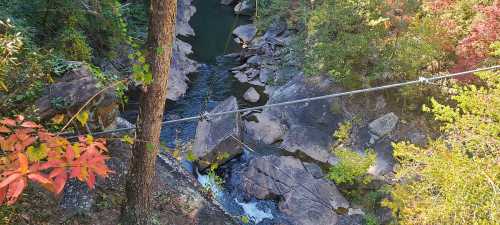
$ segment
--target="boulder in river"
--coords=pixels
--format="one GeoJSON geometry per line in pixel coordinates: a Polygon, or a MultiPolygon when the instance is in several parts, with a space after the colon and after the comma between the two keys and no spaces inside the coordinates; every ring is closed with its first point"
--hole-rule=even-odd
{"type": "Polygon", "coordinates": [[[256,4],[255,0],[243,0],[237,4],[234,8],[234,10],[235,14],[242,15],[252,16],[255,11],[255,8],[256,4]]]}
{"type": "Polygon", "coordinates": [[[247,43],[251,41],[255,36],[257,32],[257,29],[255,25],[251,24],[246,24],[248,25],[242,25],[236,28],[232,33],[240,40],[244,43],[247,43]]]}
{"type": "Polygon", "coordinates": [[[230,5],[234,3],[236,1],[234,0],[221,0],[220,3],[220,4],[225,5],[230,5]]]}
{"type": "Polygon", "coordinates": [[[246,101],[254,103],[258,102],[260,98],[260,94],[257,92],[255,88],[251,87],[244,93],[243,97],[246,101]]]}
{"type": "MultiPolygon", "coordinates": [[[[283,140],[281,147],[287,151],[292,152],[301,152],[318,161],[331,164],[336,164],[336,159],[331,153],[331,146],[333,142],[331,135],[336,130],[338,122],[342,120],[343,117],[341,113],[334,110],[340,105],[340,100],[336,98],[276,107],[266,108],[258,117],[258,122],[251,122],[245,123],[247,131],[251,137],[257,140],[264,140],[268,144],[279,140],[283,140]],[[268,122],[273,121],[273,128],[270,132],[268,122]],[[277,129],[282,127],[287,127],[284,129],[277,129]]],[[[299,74],[284,85],[273,90],[269,95],[270,98],[267,104],[277,103],[306,98],[319,96],[332,93],[335,89],[332,81],[326,77],[319,76],[307,78],[299,74]]]]}
{"type": "Polygon", "coordinates": [[[287,216],[294,224],[301,225],[336,224],[338,221],[341,213],[348,210],[349,204],[332,182],[323,178],[316,178],[306,167],[301,161],[293,157],[287,156],[263,156],[252,159],[249,163],[248,167],[243,170],[241,174],[241,182],[242,188],[248,197],[254,197],[258,199],[280,199],[279,206],[279,210],[287,216]]]}
{"type": "MultiPolygon", "coordinates": [[[[243,149],[239,140],[241,140],[241,133],[240,118],[239,114],[236,113],[212,117],[207,120],[199,121],[193,147],[193,152],[197,159],[197,164],[202,171],[214,163],[221,165],[232,158],[242,153],[243,149]]],[[[214,108],[210,113],[224,112],[238,109],[237,101],[235,97],[229,97],[214,108]]]]}

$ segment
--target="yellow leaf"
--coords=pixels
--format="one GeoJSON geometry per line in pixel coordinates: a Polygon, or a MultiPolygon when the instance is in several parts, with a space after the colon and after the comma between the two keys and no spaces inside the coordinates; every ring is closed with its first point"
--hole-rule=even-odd
{"type": "Polygon", "coordinates": [[[55,116],[50,120],[55,124],[62,124],[64,120],[65,116],[64,114],[59,114],[55,116]]]}
{"type": "Polygon", "coordinates": [[[134,139],[127,135],[126,135],[121,139],[122,141],[122,142],[132,145],[134,144],[134,139]]]}
{"type": "Polygon", "coordinates": [[[2,81],[0,81],[0,87],[4,89],[6,91],[8,91],[8,89],[4,82],[2,81]]]}
{"type": "Polygon", "coordinates": [[[77,115],[77,120],[82,124],[80,125],[85,126],[87,124],[89,117],[89,113],[86,111],[84,111],[77,115]]]}

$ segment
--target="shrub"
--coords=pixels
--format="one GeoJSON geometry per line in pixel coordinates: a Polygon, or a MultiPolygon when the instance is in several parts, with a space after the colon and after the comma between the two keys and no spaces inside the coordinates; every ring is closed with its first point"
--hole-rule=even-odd
{"type": "Polygon", "coordinates": [[[499,217],[498,204],[500,200],[498,193],[498,184],[500,180],[500,165],[498,164],[500,144],[500,72],[485,72],[477,74],[482,80],[482,86],[470,85],[465,87],[455,86],[454,91],[456,95],[450,98],[456,102],[452,106],[444,105],[433,99],[431,108],[424,107],[425,111],[431,112],[436,120],[442,122],[441,130],[445,133],[441,137],[429,143],[428,147],[423,148],[404,142],[394,144],[394,153],[400,164],[396,170],[396,177],[400,180],[391,191],[392,199],[383,203],[392,209],[395,217],[403,224],[499,224],[499,217]]]}
{"type": "Polygon", "coordinates": [[[41,126],[33,122],[25,120],[23,116],[17,116],[17,119],[4,118],[0,123],[0,204],[5,204],[11,205],[16,202],[30,181],[36,182],[51,192],[58,194],[62,191],[68,179],[74,178],[87,183],[90,188],[94,188],[96,176],[106,177],[110,172],[106,164],[107,157],[103,155],[107,151],[104,139],[98,139],[94,140],[90,135],[85,138],[80,137],[78,143],[71,143],[66,139],[48,132],[41,126]]]}
{"type": "Polygon", "coordinates": [[[346,184],[350,185],[360,183],[366,183],[370,182],[370,177],[367,173],[369,167],[373,165],[376,159],[376,154],[371,150],[367,150],[364,156],[361,154],[347,149],[339,148],[334,151],[334,153],[340,160],[338,164],[331,167],[327,177],[332,180],[338,184],[346,184]]]}

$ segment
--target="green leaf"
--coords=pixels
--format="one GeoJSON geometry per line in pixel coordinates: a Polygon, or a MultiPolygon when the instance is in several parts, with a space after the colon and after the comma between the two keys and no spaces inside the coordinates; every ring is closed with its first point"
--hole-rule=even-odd
{"type": "Polygon", "coordinates": [[[146,62],[146,61],[144,56],[140,56],[138,59],[139,62],[143,64],[146,62]]]}
{"type": "Polygon", "coordinates": [[[129,136],[130,135],[126,135],[122,137],[121,141],[128,144],[133,145],[134,143],[134,139],[129,136]]]}
{"type": "Polygon", "coordinates": [[[186,159],[187,160],[191,162],[192,162],[196,160],[197,160],[196,154],[195,156],[194,153],[190,150],[187,152],[186,159]]]}
{"type": "Polygon", "coordinates": [[[35,162],[40,161],[46,158],[47,156],[48,150],[46,145],[45,144],[41,144],[40,147],[37,148],[33,146],[28,147],[26,153],[28,157],[28,158],[31,162],[35,162]]]}
{"type": "Polygon", "coordinates": [[[145,73],[144,78],[144,83],[147,85],[151,84],[153,80],[153,76],[152,73],[145,73]]]}
{"type": "Polygon", "coordinates": [[[87,123],[89,118],[89,114],[88,111],[84,111],[77,115],[76,119],[80,122],[82,126],[85,126],[87,123]]]}
{"type": "Polygon", "coordinates": [[[241,215],[241,220],[243,224],[248,224],[250,221],[249,217],[247,215],[243,215],[242,217],[241,215]]]}

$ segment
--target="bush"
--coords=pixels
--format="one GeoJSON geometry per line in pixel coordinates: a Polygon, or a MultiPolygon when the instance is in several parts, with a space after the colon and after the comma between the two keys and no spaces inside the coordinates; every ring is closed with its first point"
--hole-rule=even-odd
{"type": "Polygon", "coordinates": [[[392,199],[385,201],[384,205],[392,209],[396,218],[403,224],[500,224],[498,206],[500,199],[498,192],[498,183],[500,183],[500,165],[498,164],[500,144],[500,72],[486,72],[477,74],[482,80],[481,86],[470,85],[465,87],[456,86],[453,91],[458,94],[453,96],[454,106],[443,105],[433,99],[431,108],[424,107],[425,111],[431,112],[436,120],[442,122],[441,130],[445,133],[441,137],[429,143],[428,147],[423,148],[404,142],[394,144],[394,153],[400,164],[396,170],[396,177],[400,180],[391,191],[392,199]]]}
{"type": "Polygon", "coordinates": [[[59,52],[63,55],[65,59],[69,60],[76,61],[90,62],[92,55],[92,50],[87,42],[86,37],[80,32],[73,29],[68,29],[63,31],[58,38],[55,46],[58,52],[59,52]]]}
{"type": "Polygon", "coordinates": [[[331,167],[327,177],[332,180],[337,184],[345,184],[349,185],[361,183],[365,184],[369,182],[371,178],[367,173],[369,167],[373,165],[376,159],[376,154],[371,150],[366,151],[366,155],[364,156],[359,153],[347,149],[339,148],[334,151],[335,155],[339,158],[340,162],[336,165],[331,167]]]}

